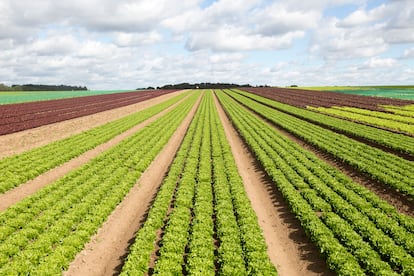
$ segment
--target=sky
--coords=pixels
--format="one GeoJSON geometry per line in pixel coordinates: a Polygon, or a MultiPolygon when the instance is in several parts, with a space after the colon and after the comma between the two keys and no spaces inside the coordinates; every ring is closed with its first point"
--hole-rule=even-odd
{"type": "Polygon", "coordinates": [[[128,89],[186,82],[221,82],[258,85],[288,86],[293,84],[301,86],[414,84],[414,6],[410,0],[219,0],[7,0],[0,0],[0,84],[61,84],[86,86],[90,89],[128,89]]]}

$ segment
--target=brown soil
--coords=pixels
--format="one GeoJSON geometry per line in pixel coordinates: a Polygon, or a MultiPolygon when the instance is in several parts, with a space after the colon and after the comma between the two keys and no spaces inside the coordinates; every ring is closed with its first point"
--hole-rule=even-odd
{"type": "Polygon", "coordinates": [[[118,274],[122,268],[123,263],[136,232],[140,227],[143,222],[158,189],[183,139],[191,121],[196,111],[201,98],[200,98],[164,148],[153,161],[150,166],[141,176],[139,180],[122,202],[118,205],[98,232],[78,255],[70,265],[68,270],[64,275],[111,275],[118,274]]]}
{"type": "Polygon", "coordinates": [[[131,105],[102,112],[91,115],[51,124],[11,134],[0,136],[0,158],[2,158],[23,152],[49,143],[61,139],[68,137],[72,135],[120,118],[121,118],[169,99],[184,92],[185,91],[180,91],[171,93],[131,105]]]}
{"type": "Polygon", "coordinates": [[[268,254],[272,262],[276,267],[279,275],[334,275],[334,273],[328,269],[326,263],[316,247],[309,240],[303,230],[299,222],[290,211],[288,205],[279,191],[259,165],[257,164],[257,160],[253,157],[229,120],[216,98],[215,99],[216,105],[228,140],[230,144],[240,174],[243,180],[247,194],[258,217],[258,221],[263,231],[268,249],[268,254]]]}
{"type": "Polygon", "coordinates": [[[106,142],[61,165],[42,174],[34,179],[27,182],[5,193],[0,195],[0,211],[4,210],[10,206],[18,202],[28,196],[33,194],[41,188],[58,179],[73,170],[89,161],[103,152],[119,143],[123,140],[132,135],[169,111],[179,104],[178,102],[165,110],[139,124],[106,142]]]}

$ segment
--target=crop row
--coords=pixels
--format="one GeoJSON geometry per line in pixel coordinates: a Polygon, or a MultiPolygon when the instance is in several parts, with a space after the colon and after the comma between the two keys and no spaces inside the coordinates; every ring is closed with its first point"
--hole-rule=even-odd
{"type": "Polygon", "coordinates": [[[380,107],[389,112],[400,115],[413,118],[414,116],[414,105],[399,106],[385,105],[380,107]]]}
{"type": "Polygon", "coordinates": [[[164,234],[158,243],[160,247],[154,269],[154,274],[171,275],[179,275],[184,272],[190,275],[272,275],[276,273],[267,256],[265,243],[255,215],[246,196],[244,189],[212,100],[211,92],[207,92],[189,129],[181,147],[148,215],[147,221],[137,234],[137,237],[121,275],[140,275],[148,272],[151,253],[155,250],[154,245],[157,239],[156,232],[160,229],[164,229],[164,234]]]}
{"type": "Polygon", "coordinates": [[[138,180],[141,174],[145,170],[167,142],[183,119],[195,103],[198,95],[193,94],[171,111],[109,150],[103,153],[86,164],[9,208],[0,214],[0,275],[57,275],[67,268],[70,262],[102,224],[138,180]]]}
{"type": "Polygon", "coordinates": [[[414,166],[412,162],[370,146],[329,130],[290,115],[271,108],[234,92],[228,91],[226,92],[249,108],[253,110],[273,123],[283,128],[311,144],[331,154],[340,160],[349,164],[359,171],[369,174],[371,177],[405,194],[414,197],[414,166]]]}
{"type": "Polygon", "coordinates": [[[407,116],[389,113],[385,112],[375,111],[358,108],[349,107],[343,106],[334,106],[333,109],[335,109],[363,115],[370,117],[386,119],[391,121],[404,123],[407,124],[414,124],[414,120],[411,116],[407,116]]]}
{"type": "Polygon", "coordinates": [[[166,90],[168,91],[124,93],[92,96],[37,102],[17,104],[7,105],[0,105],[0,135],[11,133],[62,121],[92,114],[136,103],[171,92],[171,90],[166,90]]]}
{"type": "Polygon", "coordinates": [[[315,112],[289,105],[281,103],[250,93],[245,92],[238,90],[233,90],[236,92],[264,104],[300,118],[304,119],[331,129],[337,131],[350,135],[362,138],[402,153],[408,153],[414,157],[414,138],[384,130],[353,122],[315,112]]]}
{"type": "Polygon", "coordinates": [[[20,154],[5,158],[0,160],[0,169],[2,173],[0,176],[0,193],[3,193],[38,176],[43,173],[68,161],[97,146],[107,141],[169,107],[181,100],[188,94],[182,94],[164,102],[122,118],[105,124],[75,135],[48,144],[20,154]]]}
{"type": "Polygon", "coordinates": [[[400,106],[414,104],[414,101],[381,97],[373,97],[349,94],[337,92],[318,91],[314,91],[299,89],[293,89],[270,87],[265,88],[243,88],[243,90],[250,92],[282,102],[291,105],[303,108],[309,106],[318,107],[347,106],[382,111],[381,105],[387,105],[400,106]]]}
{"type": "Polygon", "coordinates": [[[197,167],[191,169],[191,164],[186,164],[191,161],[190,154],[197,157],[199,150],[199,146],[201,138],[201,128],[197,126],[202,123],[200,118],[202,103],[192,121],[189,127],[179,150],[170,167],[168,174],[165,178],[148,214],[147,218],[144,224],[136,234],[135,241],[131,248],[129,253],[121,275],[142,275],[148,272],[149,268],[151,254],[155,249],[155,245],[157,238],[157,230],[164,226],[164,220],[168,211],[172,204],[171,202],[177,187],[177,183],[188,181],[195,178],[197,167]],[[183,170],[186,166],[190,169],[183,170]]]}
{"type": "Polygon", "coordinates": [[[320,160],[312,154],[282,135],[262,120],[253,115],[233,99],[223,92],[217,92],[220,101],[235,126],[288,203],[291,209],[312,241],[319,247],[320,251],[325,257],[330,268],[341,275],[391,275],[399,273],[411,276],[414,272],[414,222],[413,218],[400,214],[391,206],[378,198],[375,194],[353,182],[339,171],[320,160]]]}
{"type": "MultiPolygon", "coordinates": [[[[194,142],[187,158],[180,184],[176,193],[175,200],[172,205],[172,210],[168,217],[168,221],[165,230],[164,235],[161,241],[161,248],[159,252],[159,257],[156,262],[154,270],[155,274],[168,275],[179,275],[183,270],[188,270],[190,274],[194,274],[194,264],[190,256],[185,261],[185,253],[189,239],[194,246],[193,239],[190,232],[192,227],[201,216],[206,216],[206,226],[210,220],[212,225],[212,211],[207,209],[205,214],[198,213],[192,218],[193,209],[199,204],[205,204],[205,201],[199,202],[195,199],[199,199],[203,196],[212,198],[211,189],[209,194],[207,189],[203,189],[210,175],[206,162],[208,148],[201,147],[209,144],[204,135],[208,133],[208,122],[205,114],[207,114],[206,97],[205,95],[199,109],[200,115],[194,142]],[[200,195],[203,191],[206,194],[200,195]],[[189,263],[192,263],[191,268],[189,263]]],[[[214,273],[214,249],[212,229],[207,226],[205,230],[205,239],[200,247],[204,247],[206,256],[205,265],[199,269],[204,272],[208,275],[214,273]]],[[[208,201],[208,205],[212,210],[212,201],[208,201]]],[[[194,252],[194,248],[189,248],[189,251],[194,252]]]]}
{"type": "Polygon", "coordinates": [[[389,129],[398,131],[410,134],[414,134],[414,124],[413,126],[414,119],[407,117],[394,114],[387,113],[348,107],[338,107],[333,107],[328,108],[320,107],[316,108],[310,107],[310,109],[327,114],[336,116],[372,125],[383,127],[389,129]]]}
{"type": "MultiPolygon", "coordinates": [[[[223,187],[223,189],[228,189],[229,193],[225,192],[228,202],[232,202],[238,225],[240,229],[240,233],[242,244],[244,261],[246,262],[246,267],[248,275],[272,275],[276,273],[275,269],[271,264],[267,255],[265,243],[258,224],[256,215],[245,192],[243,182],[239,174],[229,145],[226,139],[223,128],[219,119],[218,114],[215,108],[210,108],[211,116],[214,119],[213,124],[213,129],[211,134],[212,140],[212,153],[213,173],[215,178],[220,181],[215,180],[215,187],[221,188],[217,185],[226,183],[228,188],[223,187]]],[[[223,220],[226,221],[226,215],[223,220]]]]}

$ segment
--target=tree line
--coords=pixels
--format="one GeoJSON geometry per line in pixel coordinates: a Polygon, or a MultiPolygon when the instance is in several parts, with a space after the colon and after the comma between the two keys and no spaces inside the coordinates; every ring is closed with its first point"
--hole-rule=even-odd
{"type": "Polygon", "coordinates": [[[16,85],[8,86],[4,84],[0,84],[0,91],[61,91],[84,90],[88,90],[86,86],[81,86],[61,85],[54,85],[34,84],[30,84],[16,85]]]}
{"type": "MultiPolygon", "coordinates": [[[[224,89],[242,87],[253,87],[249,84],[244,84],[224,83],[210,83],[206,82],[208,83],[196,83],[192,84],[188,83],[170,84],[167,84],[162,86],[154,87],[150,86],[144,89],[224,89]]],[[[140,90],[143,88],[139,88],[136,90],[140,90]]]]}

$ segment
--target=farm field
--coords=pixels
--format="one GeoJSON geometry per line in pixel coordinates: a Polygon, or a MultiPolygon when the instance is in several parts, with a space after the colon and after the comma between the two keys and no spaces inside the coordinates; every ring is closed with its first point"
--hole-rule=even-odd
{"type": "Polygon", "coordinates": [[[306,90],[297,89],[269,88],[262,89],[258,88],[250,88],[245,90],[259,95],[273,99],[280,102],[299,107],[310,109],[338,117],[354,121],[359,122],[397,132],[403,132],[410,135],[414,135],[413,122],[413,117],[414,101],[387,98],[373,97],[363,97],[356,95],[333,92],[326,93],[322,91],[316,91],[310,92],[306,90]]]}
{"type": "Polygon", "coordinates": [[[40,101],[60,99],[80,97],[85,96],[89,96],[111,94],[118,93],[131,92],[135,92],[137,91],[123,90],[79,90],[77,91],[0,91],[0,105],[9,104],[21,103],[26,102],[40,101]]]}
{"type": "Polygon", "coordinates": [[[0,129],[14,129],[0,134],[0,249],[0,275],[156,275],[400,275],[414,275],[414,136],[405,126],[412,126],[412,101],[280,88],[245,88],[247,89],[160,91],[115,94],[123,104],[115,103],[113,95],[90,96],[74,102],[69,99],[0,106],[0,114],[14,114],[0,129]],[[357,115],[341,116],[329,110],[340,110],[357,115]],[[376,120],[392,121],[391,125],[380,125],[376,120]],[[20,121],[27,128],[17,129],[20,121]],[[15,140],[24,137],[24,144],[15,140]],[[41,118],[34,118],[35,114],[43,114],[41,118]],[[365,115],[365,121],[356,117],[365,115]]]}
{"type": "Polygon", "coordinates": [[[347,94],[351,94],[367,96],[384,97],[402,99],[410,100],[414,100],[414,86],[327,86],[321,87],[299,87],[299,89],[334,92],[338,92],[347,94]]]}
{"type": "Polygon", "coordinates": [[[164,90],[153,92],[132,92],[80,97],[48,101],[22,103],[20,104],[0,105],[0,134],[6,134],[24,130],[48,124],[84,116],[111,109],[135,103],[174,91],[175,90],[164,90]]]}

